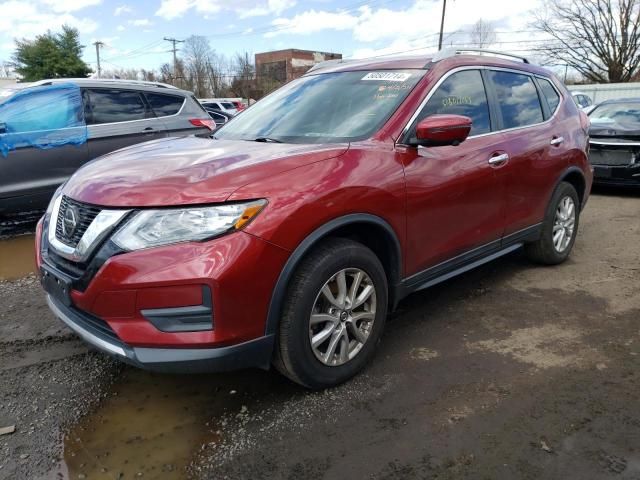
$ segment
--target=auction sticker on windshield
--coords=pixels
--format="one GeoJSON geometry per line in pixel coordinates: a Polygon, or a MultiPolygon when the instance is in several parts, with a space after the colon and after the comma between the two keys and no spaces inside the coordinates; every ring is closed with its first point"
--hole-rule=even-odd
{"type": "Polygon", "coordinates": [[[375,81],[382,81],[403,82],[410,78],[412,75],[411,73],[401,72],[370,72],[363,77],[362,80],[375,81]]]}

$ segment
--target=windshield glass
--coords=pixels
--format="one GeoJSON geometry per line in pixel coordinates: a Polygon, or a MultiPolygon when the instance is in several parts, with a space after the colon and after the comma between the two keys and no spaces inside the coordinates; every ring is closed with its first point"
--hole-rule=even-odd
{"type": "Polygon", "coordinates": [[[361,140],[369,137],[382,126],[423,76],[425,70],[388,70],[384,71],[361,71],[328,73],[303,77],[291,82],[252,106],[216,133],[214,138],[244,140],[253,140],[261,138],[293,143],[323,143],[361,140]]]}
{"type": "Polygon", "coordinates": [[[640,129],[640,102],[630,102],[628,103],[618,103],[604,104],[597,107],[589,114],[590,120],[594,123],[617,123],[631,125],[640,129]]]}

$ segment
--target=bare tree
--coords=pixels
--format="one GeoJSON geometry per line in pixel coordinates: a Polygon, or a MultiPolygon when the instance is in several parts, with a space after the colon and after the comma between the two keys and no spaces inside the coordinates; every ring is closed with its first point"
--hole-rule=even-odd
{"type": "Polygon", "coordinates": [[[254,65],[251,61],[248,52],[237,53],[234,59],[234,63],[233,67],[234,75],[231,88],[234,94],[243,98],[251,98],[251,91],[255,89],[255,69],[254,65]]]}
{"type": "Polygon", "coordinates": [[[546,0],[544,8],[540,9],[533,26],[551,37],[549,43],[536,50],[552,63],[566,64],[590,81],[600,83],[630,81],[638,71],[640,66],[640,0],[546,0]]]}
{"type": "Polygon", "coordinates": [[[198,98],[204,98],[209,96],[210,90],[210,81],[208,73],[211,55],[212,53],[209,42],[206,37],[193,35],[187,38],[182,49],[185,72],[189,78],[189,82],[192,86],[193,91],[198,98]]]}
{"type": "Polygon", "coordinates": [[[470,32],[470,39],[473,46],[479,48],[485,48],[496,42],[496,34],[492,22],[484,21],[481,17],[473,26],[470,32]]]}

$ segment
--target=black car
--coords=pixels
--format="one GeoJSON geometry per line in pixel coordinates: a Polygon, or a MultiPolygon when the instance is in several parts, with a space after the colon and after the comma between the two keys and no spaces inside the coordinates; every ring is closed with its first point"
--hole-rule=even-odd
{"type": "Polygon", "coordinates": [[[590,161],[594,168],[594,183],[613,185],[635,185],[640,186],[640,98],[609,100],[600,104],[588,114],[591,121],[590,134],[590,161]]]}
{"type": "Polygon", "coordinates": [[[233,115],[221,110],[210,108],[204,106],[204,108],[214,121],[217,129],[219,128],[233,118],[233,115]]]}

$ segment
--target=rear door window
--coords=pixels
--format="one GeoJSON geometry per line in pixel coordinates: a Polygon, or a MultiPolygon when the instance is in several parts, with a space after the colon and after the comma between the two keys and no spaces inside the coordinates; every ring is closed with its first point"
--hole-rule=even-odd
{"type": "Polygon", "coordinates": [[[446,78],[433,94],[419,115],[416,123],[429,116],[436,114],[453,114],[466,116],[472,119],[472,126],[470,135],[476,135],[491,132],[491,126],[488,102],[483,80],[479,70],[465,70],[453,74],[446,78]]]}
{"type": "Polygon", "coordinates": [[[179,96],[151,93],[145,92],[145,95],[156,116],[161,117],[174,115],[178,113],[184,104],[185,98],[179,96]]]}
{"type": "Polygon", "coordinates": [[[553,115],[557,108],[560,102],[560,97],[558,93],[549,80],[538,78],[538,82],[549,107],[549,112],[553,115]]]}
{"type": "Polygon", "coordinates": [[[532,79],[529,75],[503,71],[490,71],[489,75],[496,91],[499,111],[501,112],[503,128],[508,129],[532,125],[543,122],[543,113],[536,87],[532,79]]]}
{"type": "Polygon", "coordinates": [[[97,89],[89,89],[89,102],[87,124],[94,124],[117,123],[144,119],[148,117],[148,113],[143,98],[139,92],[127,90],[97,89]]]}

